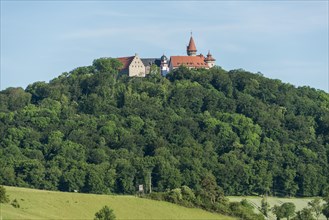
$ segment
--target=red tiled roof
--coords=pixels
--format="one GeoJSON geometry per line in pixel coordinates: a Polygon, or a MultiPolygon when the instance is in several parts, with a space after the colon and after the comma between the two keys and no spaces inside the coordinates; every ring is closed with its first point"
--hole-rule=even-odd
{"type": "Polygon", "coordinates": [[[207,62],[206,64],[204,61],[204,57],[202,56],[171,56],[170,59],[170,63],[171,63],[173,67],[177,67],[181,65],[188,66],[186,67],[203,68],[208,68],[207,62]]]}
{"type": "Polygon", "coordinates": [[[117,58],[123,65],[122,69],[127,69],[134,58],[134,56],[130,56],[132,57],[121,57],[117,58]]]}
{"type": "Polygon", "coordinates": [[[189,51],[197,51],[194,41],[192,35],[189,42],[189,46],[188,44],[187,49],[189,51]]]}

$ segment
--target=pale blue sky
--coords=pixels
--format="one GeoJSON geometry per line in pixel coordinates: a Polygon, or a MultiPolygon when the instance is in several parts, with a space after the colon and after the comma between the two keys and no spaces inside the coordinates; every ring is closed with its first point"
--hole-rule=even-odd
{"type": "Polygon", "coordinates": [[[174,55],[184,55],[192,29],[198,52],[205,54],[210,50],[217,60],[217,64],[227,70],[241,68],[253,72],[260,72],[267,77],[281,80],[297,86],[308,85],[328,92],[329,81],[328,70],[328,1],[180,1],[27,1],[1,1],[1,90],[10,87],[24,87],[36,81],[48,81],[64,72],[68,72],[77,67],[90,65],[94,59],[101,57],[131,56],[137,53],[142,57],[160,57],[164,52],[167,56],[174,55]]]}

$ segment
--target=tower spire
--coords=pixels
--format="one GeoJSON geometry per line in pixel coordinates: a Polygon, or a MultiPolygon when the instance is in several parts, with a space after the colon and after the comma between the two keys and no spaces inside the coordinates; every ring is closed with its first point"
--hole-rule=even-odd
{"type": "Polygon", "coordinates": [[[190,56],[196,56],[197,49],[196,48],[193,37],[192,36],[192,32],[191,30],[191,35],[190,39],[189,44],[187,47],[187,55],[190,56]]]}
{"type": "Polygon", "coordinates": [[[207,56],[204,61],[208,64],[209,68],[212,68],[215,64],[216,59],[213,58],[211,52],[210,54],[210,50],[208,50],[208,52],[207,56]]]}

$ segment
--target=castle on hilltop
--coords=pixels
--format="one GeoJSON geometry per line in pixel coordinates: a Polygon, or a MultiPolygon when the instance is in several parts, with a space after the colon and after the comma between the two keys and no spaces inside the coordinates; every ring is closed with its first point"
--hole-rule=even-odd
{"type": "Polygon", "coordinates": [[[135,56],[125,57],[121,57],[117,58],[123,65],[123,66],[120,72],[122,74],[126,74],[132,77],[134,76],[143,77],[150,73],[151,66],[155,65],[160,69],[161,75],[165,76],[172,70],[177,68],[182,65],[183,65],[191,69],[194,68],[202,68],[207,69],[212,68],[215,64],[215,60],[209,51],[205,58],[201,53],[197,56],[197,51],[195,43],[191,33],[190,40],[186,50],[188,56],[170,56],[170,60],[164,55],[162,55],[161,58],[140,58],[137,53],[135,56]]]}

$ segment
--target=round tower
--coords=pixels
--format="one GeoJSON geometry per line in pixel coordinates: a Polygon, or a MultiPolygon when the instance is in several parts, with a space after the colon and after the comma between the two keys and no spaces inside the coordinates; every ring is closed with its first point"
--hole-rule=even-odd
{"type": "Polygon", "coordinates": [[[196,56],[197,49],[196,48],[193,37],[192,38],[192,34],[191,32],[190,42],[189,40],[189,45],[187,47],[187,55],[190,56],[196,56]]]}
{"type": "Polygon", "coordinates": [[[161,61],[160,68],[161,74],[162,76],[166,76],[169,71],[168,60],[168,58],[163,54],[160,59],[161,61]]]}

